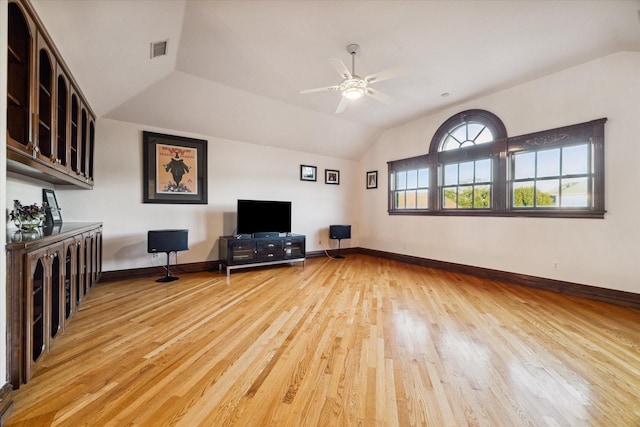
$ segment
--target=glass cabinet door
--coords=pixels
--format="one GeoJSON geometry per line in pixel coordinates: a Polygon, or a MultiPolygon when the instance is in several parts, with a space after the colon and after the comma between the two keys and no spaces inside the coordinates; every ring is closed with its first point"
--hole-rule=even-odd
{"type": "Polygon", "coordinates": [[[31,337],[30,341],[31,347],[31,357],[33,362],[37,361],[44,350],[45,346],[45,321],[44,312],[45,290],[45,270],[44,257],[36,259],[36,266],[30,279],[30,283],[27,289],[30,293],[28,303],[31,309],[28,318],[30,325],[31,337]]]}
{"type": "Polygon", "coordinates": [[[80,171],[78,167],[79,152],[78,151],[79,123],[79,103],[77,95],[72,90],[71,101],[70,130],[70,135],[71,139],[70,146],[70,168],[73,173],[79,175],[80,171]]]}
{"type": "Polygon", "coordinates": [[[89,125],[88,147],[87,160],[87,178],[92,184],[94,180],[94,162],[95,140],[95,125],[93,120],[90,120],[89,125]]]}
{"type": "Polygon", "coordinates": [[[67,82],[64,75],[59,74],[57,80],[56,110],[57,114],[56,137],[56,152],[57,162],[61,168],[67,170],[68,162],[68,150],[69,152],[68,142],[69,104],[68,99],[69,99],[67,86],[67,82]]]}
{"type": "Polygon", "coordinates": [[[87,176],[87,161],[88,153],[87,149],[88,137],[88,116],[86,110],[82,107],[81,114],[81,128],[79,153],[79,164],[80,174],[83,178],[87,176]]]}
{"type": "Polygon", "coordinates": [[[38,48],[37,59],[38,57],[37,89],[36,93],[37,97],[37,148],[36,150],[40,159],[47,162],[55,161],[56,157],[53,154],[53,109],[54,101],[53,96],[54,68],[55,64],[51,53],[40,35],[38,41],[38,48]]]}
{"type": "Polygon", "coordinates": [[[49,251],[45,248],[28,254],[24,271],[25,279],[23,287],[25,312],[24,319],[24,346],[23,361],[25,369],[25,380],[28,381],[36,364],[47,349],[48,327],[47,317],[49,310],[47,303],[47,289],[50,283],[51,264],[49,251]]]}
{"type": "Polygon", "coordinates": [[[61,257],[60,251],[55,251],[50,257],[51,265],[50,290],[48,317],[50,322],[50,337],[52,338],[56,337],[61,328],[61,306],[62,302],[61,281],[62,272],[61,257]]]}
{"type": "Polygon", "coordinates": [[[76,277],[74,273],[75,247],[75,244],[72,243],[67,246],[65,251],[64,268],[64,274],[63,278],[64,282],[64,319],[68,319],[74,311],[74,301],[76,277]]]}
{"type": "Polygon", "coordinates": [[[31,153],[30,138],[30,89],[31,85],[30,74],[32,64],[30,53],[33,39],[28,22],[20,6],[11,2],[8,6],[8,38],[7,85],[7,133],[9,145],[31,153]]]}
{"type": "Polygon", "coordinates": [[[84,276],[83,259],[84,261],[82,246],[81,241],[76,244],[75,250],[76,254],[75,261],[75,271],[74,273],[76,278],[75,287],[75,302],[76,308],[82,300],[85,294],[84,290],[84,276]]]}

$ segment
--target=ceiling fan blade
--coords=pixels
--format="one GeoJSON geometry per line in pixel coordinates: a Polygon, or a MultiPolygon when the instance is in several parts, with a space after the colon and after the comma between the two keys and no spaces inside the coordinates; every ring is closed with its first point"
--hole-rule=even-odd
{"type": "Polygon", "coordinates": [[[366,95],[378,101],[386,104],[390,104],[393,100],[391,97],[377,90],[371,88],[367,88],[367,90],[366,95]]]}
{"type": "Polygon", "coordinates": [[[340,76],[344,79],[350,79],[352,78],[352,74],[341,60],[337,58],[330,58],[331,63],[333,64],[336,70],[340,76]]]}
{"type": "Polygon", "coordinates": [[[347,106],[348,104],[348,99],[343,97],[341,97],[341,100],[336,109],[335,114],[339,114],[343,112],[347,106]]]}
{"type": "Polygon", "coordinates": [[[364,78],[369,84],[377,83],[386,80],[401,76],[406,74],[406,70],[403,66],[400,66],[385,70],[368,76],[364,78]]]}
{"type": "Polygon", "coordinates": [[[334,90],[338,90],[339,86],[327,86],[329,87],[325,87],[310,89],[300,91],[300,94],[304,94],[318,92],[329,91],[334,90]]]}

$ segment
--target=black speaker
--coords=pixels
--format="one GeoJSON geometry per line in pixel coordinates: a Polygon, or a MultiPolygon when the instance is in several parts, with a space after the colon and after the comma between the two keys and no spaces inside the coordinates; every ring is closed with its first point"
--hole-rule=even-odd
{"type": "Polygon", "coordinates": [[[170,252],[174,252],[188,250],[188,230],[184,229],[176,229],[172,230],[152,230],[148,231],[148,253],[166,252],[167,256],[167,260],[166,273],[165,277],[155,280],[158,282],[170,282],[178,279],[178,277],[170,275],[170,252]]]}
{"type": "Polygon", "coordinates": [[[342,259],[345,257],[340,254],[340,244],[342,239],[351,239],[351,225],[330,225],[329,232],[329,239],[338,239],[338,251],[337,255],[332,258],[342,259]]]}
{"type": "Polygon", "coordinates": [[[330,225],[329,231],[329,235],[330,239],[339,239],[337,240],[346,239],[351,239],[351,225],[330,225]]]}
{"type": "Polygon", "coordinates": [[[279,232],[255,232],[257,233],[253,233],[253,238],[277,238],[281,235],[280,234],[279,232]]]}
{"type": "Polygon", "coordinates": [[[161,252],[171,252],[188,250],[188,229],[175,229],[173,230],[152,230],[148,231],[148,253],[161,252]]]}

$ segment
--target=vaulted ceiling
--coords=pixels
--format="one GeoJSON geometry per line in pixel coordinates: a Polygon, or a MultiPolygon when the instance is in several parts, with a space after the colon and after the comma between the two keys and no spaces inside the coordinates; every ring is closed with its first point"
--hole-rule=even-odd
{"type": "Polygon", "coordinates": [[[104,117],[174,130],[357,160],[382,130],[468,100],[512,86],[619,51],[640,51],[640,0],[564,1],[530,0],[508,1],[232,1],[176,0],[31,0],[98,117],[104,117]],[[341,78],[328,59],[337,57],[351,68],[351,58],[345,47],[354,42],[362,47],[356,59],[356,73],[363,76],[399,66],[405,69],[405,75],[378,83],[374,87],[392,98],[389,104],[366,98],[351,103],[342,114],[334,114],[340,96],[336,91],[300,95],[301,90],[338,84],[341,78]],[[150,43],[168,39],[168,55],[151,59],[150,43]]]}

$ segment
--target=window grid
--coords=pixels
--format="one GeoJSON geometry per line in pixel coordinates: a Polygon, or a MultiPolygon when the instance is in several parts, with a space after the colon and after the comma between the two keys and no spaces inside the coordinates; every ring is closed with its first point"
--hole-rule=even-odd
{"type": "Polygon", "coordinates": [[[585,143],[554,148],[524,151],[512,154],[511,169],[511,207],[515,209],[566,209],[587,208],[592,205],[593,181],[593,160],[591,144],[585,143]]]}
{"type": "Polygon", "coordinates": [[[392,173],[390,177],[392,198],[394,210],[409,210],[428,209],[429,185],[429,168],[417,168],[415,169],[400,170],[392,173]]]}
{"type": "Polygon", "coordinates": [[[491,159],[484,159],[470,162],[449,164],[443,166],[442,205],[443,209],[491,209],[491,204],[492,183],[491,174],[491,159]]]}
{"type": "Polygon", "coordinates": [[[459,149],[480,144],[492,142],[494,139],[490,130],[482,123],[475,121],[467,121],[451,129],[445,136],[440,147],[440,151],[446,151],[459,149]]]}

